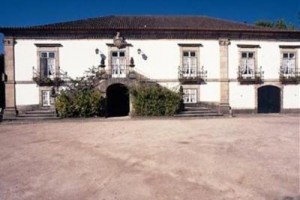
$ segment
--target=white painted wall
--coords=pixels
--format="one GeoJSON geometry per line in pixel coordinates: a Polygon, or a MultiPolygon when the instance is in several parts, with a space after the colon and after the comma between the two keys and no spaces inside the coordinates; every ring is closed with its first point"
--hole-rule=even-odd
{"type": "MultiPolygon", "coordinates": [[[[126,40],[133,46],[129,48],[129,56],[134,58],[136,71],[152,79],[156,79],[161,84],[169,88],[178,87],[178,66],[181,65],[180,60],[180,48],[177,43],[200,43],[203,47],[199,47],[200,57],[200,67],[204,66],[208,73],[207,79],[220,79],[220,52],[218,40],[177,40],[126,40]],[[143,59],[141,54],[136,51],[139,49],[147,56],[147,59],[143,59]]],[[[59,48],[60,66],[62,70],[67,72],[72,78],[82,76],[87,69],[100,64],[100,55],[95,53],[96,48],[107,57],[106,64],[108,68],[109,47],[105,44],[114,42],[110,39],[86,39],[68,40],[64,39],[60,40],[39,40],[17,39],[15,47],[15,71],[16,81],[32,81],[32,66],[37,67],[37,47],[33,44],[38,43],[59,43],[63,46],[59,48]]],[[[278,80],[279,78],[280,56],[280,50],[279,45],[300,45],[300,42],[256,41],[232,40],[229,46],[229,79],[237,79],[237,71],[239,64],[239,51],[238,44],[249,44],[261,46],[257,50],[257,54],[258,66],[262,66],[264,73],[264,78],[278,80]]],[[[255,92],[254,85],[241,85],[237,82],[230,82],[230,105],[235,109],[255,109],[255,92]]],[[[23,85],[17,84],[16,91],[17,105],[35,104],[39,102],[38,88],[34,85],[23,85]]],[[[220,82],[215,82],[209,82],[205,85],[200,85],[200,91],[199,95],[200,101],[213,102],[220,102],[220,82]]],[[[300,108],[299,97],[299,85],[294,86],[285,86],[283,94],[284,98],[283,105],[284,108],[300,108]]],[[[300,66],[300,59],[297,59],[298,67],[300,66]]],[[[300,55],[300,51],[298,48],[298,58],[300,55]]]]}
{"type": "Polygon", "coordinates": [[[215,40],[209,40],[205,41],[201,41],[201,44],[204,46],[200,48],[200,65],[201,67],[204,66],[204,69],[207,70],[207,78],[210,79],[216,79],[220,78],[220,58],[219,41],[215,40]]]}
{"type": "Polygon", "coordinates": [[[34,40],[16,40],[15,51],[15,80],[18,81],[32,81],[32,66],[36,67],[37,65],[37,49],[35,45],[34,44],[34,40]]]}
{"type": "Polygon", "coordinates": [[[108,56],[108,48],[106,43],[110,43],[113,41],[109,40],[63,40],[61,41],[57,41],[63,45],[60,49],[60,64],[61,70],[67,72],[70,77],[75,78],[81,76],[83,76],[85,71],[94,66],[97,67],[100,63],[100,55],[102,53],[106,56],[108,56]],[[95,49],[99,48],[100,54],[95,54],[95,49]]]}
{"type": "MultiPolygon", "coordinates": [[[[252,45],[258,45],[261,47],[256,49],[257,51],[257,67],[262,67],[262,71],[264,71],[264,79],[275,79],[279,80],[279,71],[281,63],[280,62],[280,50],[279,45],[300,45],[300,42],[294,42],[270,41],[258,41],[236,40],[232,40],[230,45],[229,46],[229,78],[231,79],[235,79],[237,78],[238,66],[241,64],[239,63],[240,57],[239,52],[239,48],[237,45],[241,44],[252,45]]],[[[298,68],[300,65],[300,59],[297,60],[298,68]]],[[[299,52],[299,48],[297,51],[299,56],[300,50],[299,52]]]]}
{"type": "MultiPolygon", "coordinates": [[[[208,40],[128,40],[126,41],[134,46],[129,47],[129,55],[135,59],[135,69],[140,72],[153,79],[178,79],[178,66],[181,65],[180,60],[180,49],[177,43],[201,43],[204,47],[199,47],[200,53],[200,67],[204,66],[204,67],[208,72],[208,78],[217,78],[220,76],[219,69],[219,50],[218,41],[208,40]],[[143,53],[147,56],[147,60],[143,59],[141,53],[140,56],[136,50],[141,49],[143,53]]],[[[109,47],[105,44],[112,43],[112,40],[89,39],[73,40],[32,40],[18,39],[15,48],[16,81],[32,80],[32,66],[37,67],[37,47],[33,44],[40,43],[59,43],[63,46],[59,48],[60,66],[62,70],[66,71],[73,78],[83,75],[88,68],[100,65],[100,56],[95,53],[95,49],[98,48],[108,59],[109,55],[109,47]]],[[[106,60],[106,67],[108,66],[107,59],[106,60]]]]}
{"type": "Polygon", "coordinates": [[[283,108],[285,109],[300,108],[300,86],[298,85],[285,85],[283,89],[283,108]]]}
{"type": "Polygon", "coordinates": [[[144,74],[152,79],[176,79],[178,76],[178,67],[180,64],[180,54],[179,47],[176,42],[165,40],[140,40],[136,41],[128,40],[133,46],[130,50],[130,57],[134,57],[136,66],[135,67],[138,72],[144,74]],[[147,56],[147,60],[143,60],[142,55],[137,54],[137,49],[141,49],[143,53],[147,56]]]}
{"type": "Polygon", "coordinates": [[[171,90],[171,91],[178,92],[179,92],[180,87],[180,83],[178,82],[157,82],[160,86],[165,87],[171,90]]]}
{"type": "Polygon", "coordinates": [[[256,107],[255,104],[255,86],[253,85],[239,85],[239,83],[237,82],[233,82],[228,86],[230,87],[229,94],[229,103],[233,110],[234,109],[253,109],[256,107]]]}
{"type": "Polygon", "coordinates": [[[36,84],[16,84],[16,105],[35,105],[39,104],[39,89],[36,84]]]}
{"type": "Polygon", "coordinates": [[[207,82],[209,83],[200,85],[200,101],[207,102],[219,102],[220,100],[220,83],[218,82],[207,82]]]}

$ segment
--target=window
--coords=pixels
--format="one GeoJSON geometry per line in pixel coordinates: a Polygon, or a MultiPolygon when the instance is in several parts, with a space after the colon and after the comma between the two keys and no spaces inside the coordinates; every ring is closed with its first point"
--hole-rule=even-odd
{"type": "Polygon", "coordinates": [[[42,90],[42,106],[50,106],[51,104],[51,96],[50,95],[51,91],[47,90],[42,90]]]}
{"type": "Polygon", "coordinates": [[[296,57],[295,52],[283,52],[282,55],[282,73],[285,75],[291,75],[295,72],[296,66],[296,57]]]}
{"type": "Polygon", "coordinates": [[[246,51],[242,51],[244,52],[241,52],[241,65],[240,72],[243,77],[254,77],[255,73],[255,52],[246,51]]]}
{"type": "Polygon", "coordinates": [[[197,60],[196,51],[183,51],[182,68],[182,73],[184,77],[195,77],[197,75],[197,71],[198,67],[197,64],[197,60]]]}
{"type": "Polygon", "coordinates": [[[43,77],[54,78],[55,76],[55,52],[50,52],[42,51],[44,52],[40,52],[40,73],[41,77],[43,77]]]}
{"type": "Polygon", "coordinates": [[[183,99],[184,103],[196,103],[197,101],[197,89],[183,89],[183,99]]]}
{"type": "Polygon", "coordinates": [[[112,63],[112,77],[126,77],[126,62],[125,51],[112,51],[111,55],[112,55],[111,61],[112,63]]]}

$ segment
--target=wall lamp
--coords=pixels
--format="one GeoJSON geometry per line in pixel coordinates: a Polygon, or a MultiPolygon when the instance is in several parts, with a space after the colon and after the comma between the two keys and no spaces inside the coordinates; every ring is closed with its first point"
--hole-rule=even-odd
{"type": "Polygon", "coordinates": [[[138,54],[139,54],[143,53],[141,49],[139,49],[141,48],[137,49],[138,54]]]}
{"type": "Polygon", "coordinates": [[[138,50],[137,48],[137,53],[142,56],[143,59],[146,60],[147,60],[148,57],[147,56],[140,48],[138,50]]]}

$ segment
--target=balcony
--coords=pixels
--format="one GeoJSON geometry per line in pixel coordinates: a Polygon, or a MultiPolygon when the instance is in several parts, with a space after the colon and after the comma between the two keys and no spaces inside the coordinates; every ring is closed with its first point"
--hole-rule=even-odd
{"type": "Polygon", "coordinates": [[[298,68],[290,68],[281,66],[280,69],[280,73],[279,71],[280,77],[280,82],[283,84],[299,84],[300,82],[300,72],[298,68]]]}
{"type": "Polygon", "coordinates": [[[36,85],[43,86],[57,86],[57,87],[65,83],[65,82],[68,78],[67,76],[67,72],[61,71],[59,66],[58,70],[55,75],[41,76],[40,72],[36,71],[38,70],[34,68],[36,67],[33,67],[33,73],[32,71],[33,76],[32,80],[38,84],[36,85]]]}
{"type": "Polygon", "coordinates": [[[107,69],[102,68],[96,72],[97,77],[101,79],[108,79],[112,78],[117,79],[125,79],[127,78],[132,79],[136,79],[136,75],[135,71],[131,65],[128,66],[130,67],[123,67],[125,68],[118,67],[114,67],[110,70],[105,70],[107,69]]]}
{"type": "Polygon", "coordinates": [[[245,69],[245,67],[240,67],[239,65],[238,72],[238,80],[240,83],[241,84],[259,84],[263,83],[263,76],[264,72],[262,71],[262,67],[261,67],[257,70],[253,71],[255,70],[249,69],[245,69]]]}
{"type": "Polygon", "coordinates": [[[178,76],[179,80],[182,84],[199,84],[205,82],[205,81],[207,77],[207,72],[204,68],[203,65],[201,69],[195,68],[186,68],[188,67],[179,66],[178,72],[178,76]]]}

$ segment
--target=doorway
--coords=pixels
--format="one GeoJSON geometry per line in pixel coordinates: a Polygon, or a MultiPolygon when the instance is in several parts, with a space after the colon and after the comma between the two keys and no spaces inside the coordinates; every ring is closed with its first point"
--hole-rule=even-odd
{"type": "Polygon", "coordinates": [[[108,117],[117,116],[127,116],[129,113],[129,91],[127,87],[125,85],[121,84],[114,84],[110,86],[109,86],[106,91],[107,100],[107,115],[108,117]]]}
{"type": "Polygon", "coordinates": [[[264,86],[259,88],[258,89],[258,113],[278,113],[280,112],[281,104],[281,89],[275,86],[264,86]]]}

